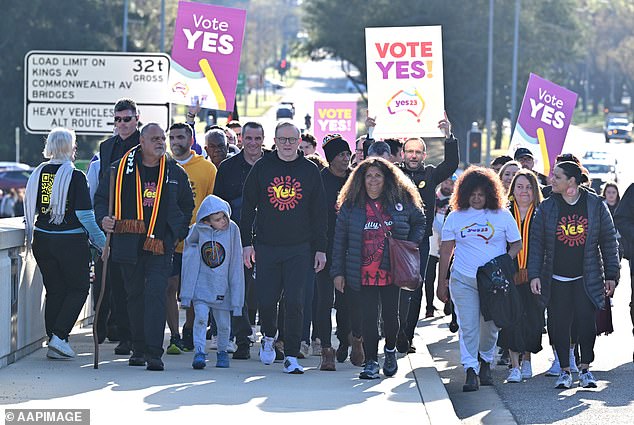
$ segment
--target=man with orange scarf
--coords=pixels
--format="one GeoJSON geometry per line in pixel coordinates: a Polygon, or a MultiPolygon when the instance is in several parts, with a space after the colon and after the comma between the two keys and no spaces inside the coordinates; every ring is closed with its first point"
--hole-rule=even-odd
{"type": "Polygon", "coordinates": [[[186,237],[194,205],[192,192],[185,170],[166,154],[166,136],[162,128],[155,122],[143,126],[140,135],[140,144],[126,152],[120,161],[115,162],[112,167],[115,174],[114,201],[114,216],[108,215],[109,175],[105,172],[95,195],[95,211],[97,219],[105,232],[113,233],[111,244],[111,259],[120,265],[127,296],[133,347],[133,352],[129,360],[129,366],[147,366],[147,370],[163,370],[164,366],[161,357],[163,353],[163,340],[166,316],[166,295],[167,279],[171,271],[172,253],[177,243],[186,237]]]}

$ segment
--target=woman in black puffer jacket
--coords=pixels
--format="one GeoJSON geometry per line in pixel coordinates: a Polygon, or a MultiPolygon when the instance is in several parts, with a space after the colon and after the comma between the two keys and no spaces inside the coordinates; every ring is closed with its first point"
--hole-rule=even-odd
{"type": "Polygon", "coordinates": [[[553,322],[552,330],[554,343],[562,370],[555,387],[566,389],[572,386],[569,362],[569,348],[573,316],[577,322],[578,340],[581,350],[579,385],[583,387],[596,387],[596,381],[588,368],[594,357],[594,345],[596,336],[595,311],[604,307],[605,297],[613,294],[619,273],[616,233],[610,213],[601,198],[581,185],[588,180],[577,163],[571,162],[560,162],[554,169],[552,181],[553,194],[539,206],[530,233],[528,271],[532,292],[541,296],[543,303],[548,306],[549,320],[553,322]]]}
{"type": "Polygon", "coordinates": [[[389,256],[384,232],[379,224],[381,220],[395,239],[408,240],[419,244],[425,232],[425,219],[421,197],[412,182],[394,165],[380,158],[369,158],[358,165],[342,189],[337,202],[339,213],[336,224],[331,271],[336,289],[345,294],[351,314],[352,328],[352,345],[351,362],[359,366],[363,361],[363,352],[360,352],[361,344],[365,353],[365,367],[359,377],[363,379],[379,379],[378,348],[379,337],[377,327],[379,299],[381,303],[386,341],[383,371],[386,376],[393,376],[397,370],[395,346],[399,328],[398,311],[399,289],[391,281],[389,256]],[[379,220],[375,211],[382,215],[379,220]]]}

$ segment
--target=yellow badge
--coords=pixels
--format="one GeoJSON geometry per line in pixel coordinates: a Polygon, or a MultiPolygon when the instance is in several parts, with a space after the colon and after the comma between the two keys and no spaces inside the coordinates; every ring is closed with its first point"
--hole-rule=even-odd
{"type": "Polygon", "coordinates": [[[424,180],[420,182],[419,181],[418,188],[420,189],[424,188],[426,186],[426,182],[424,180]]]}

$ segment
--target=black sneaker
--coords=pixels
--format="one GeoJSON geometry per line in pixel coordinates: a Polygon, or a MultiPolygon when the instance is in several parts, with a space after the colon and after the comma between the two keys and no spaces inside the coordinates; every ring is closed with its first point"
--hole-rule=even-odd
{"type": "Polygon", "coordinates": [[[473,368],[468,368],[466,372],[466,380],[464,385],[463,386],[463,392],[471,392],[476,391],[479,389],[478,378],[473,368]]]}
{"type": "Polygon", "coordinates": [[[449,329],[451,333],[455,333],[458,331],[459,327],[458,323],[454,321],[451,321],[449,325],[449,329]]]}
{"type": "Polygon", "coordinates": [[[409,348],[407,352],[409,354],[416,353],[416,348],[413,344],[413,340],[410,340],[409,343],[409,348]]]}
{"type": "Polygon", "coordinates": [[[164,364],[160,358],[148,358],[147,361],[147,365],[146,369],[152,371],[163,371],[164,369],[164,364]]]}
{"type": "Polygon", "coordinates": [[[383,367],[383,372],[386,377],[390,377],[394,376],[398,369],[398,366],[396,356],[396,351],[394,350],[390,352],[386,349],[384,352],[385,356],[383,367]]]}
{"type": "Polygon", "coordinates": [[[129,359],[129,366],[146,366],[146,362],[144,357],[143,354],[137,353],[133,353],[129,359]]]}
{"type": "Polygon", "coordinates": [[[349,348],[348,346],[341,343],[340,344],[336,351],[336,358],[337,362],[341,363],[345,362],[348,356],[349,348]]]}
{"type": "Polygon", "coordinates": [[[482,361],[480,363],[480,370],[479,377],[480,385],[485,386],[492,386],[493,384],[493,380],[489,363],[482,361]]]}
{"type": "Polygon", "coordinates": [[[237,346],[237,350],[233,353],[232,358],[238,360],[246,360],[250,359],[251,355],[250,354],[250,346],[247,342],[247,344],[240,344],[237,346]]]}
{"type": "Polygon", "coordinates": [[[359,375],[359,379],[380,379],[379,370],[379,365],[377,361],[373,360],[367,360],[364,367],[363,371],[359,375]]]}
{"type": "Polygon", "coordinates": [[[114,349],[114,353],[117,355],[130,355],[131,351],[131,344],[127,341],[121,341],[114,349]]]}
{"type": "Polygon", "coordinates": [[[183,347],[183,351],[185,351],[189,352],[194,350],[193,335],[193,329],[191,328],[187,328],[183,327],[182,332],[182,338],[181,342],[183,347]]]}
{"type": "Polygon", "coordinates": [[[405,334],[401,332],[399,332],[397,336],[396,347],[396,348],[398,352],[403,354],[408,352],[409,348],[409,341],[405,334]]]}

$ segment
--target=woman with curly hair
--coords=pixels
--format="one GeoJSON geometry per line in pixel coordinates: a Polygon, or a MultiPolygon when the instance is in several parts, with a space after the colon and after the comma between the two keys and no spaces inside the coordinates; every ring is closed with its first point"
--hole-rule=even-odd
{"type": "Polygon", "coordinates": [[[516,263],[518,271],[515,276],[515,284],[521,300],[523,313],[520,322],[508,328],[504,328],[499,332],[498,345],[510,352],[511,368],[507,379],[508,383],[517,383],[532,377],[531,353],[537,353],[542,350],[541,342],[544,323],[544,308],[540,304],[536,296],[532,294],[528,283],[527,264],[529,249],[529,235],[535,213],[542,200],[542,195],[537,177],[531,170],[523,169],[516,173],[510,185],[509,196],[509,210],[513,216],[522,238],[522,247],[516,259],[516,263]],[[523,353],[521,368],[519,360],[520,353],[523,353]]]}
{"type": "Polygon", "coordinates": [[[439,265],[439,281],[437,291],[438,298],[443,302],[448,302],[450,292],[457,318],[459,329],[461,360],[466,373],[466,380],[463,388],[465,392],[478,390],[480,385],[493,385],[490,367],[494,357],[498,333],[498,329],[493,321],[485,321],[481,315],[477,282],[476,277],[478,268],[494,258],[507,253],[514,259],[522,247],[521,239],[516,222],[506,207],[507,201],[504,188],[500,180],[493,170],[481,167],[471,167],[460,176],[450,202],[452,210],[443,226],[439,265]],[[446,278],[452,253],[454,257],[450,280],[446,278]]]}
{"type": "Polygon", "coordinates": [[[386,231],[391,232],[392,238],[420,243],[425,232],[425,219],[421,198],[415,186],[396,166],[381,158],[372,157],[360,163],[352,173],[343,187],[337,200],[339,211],[335,229],[331,274],[336,289],[344,294],[351,314],[352,344],[351,362],[359,367],[365,358],[365,368],[360,374],[361,379],[379,379],[378,346],[379,338],[377,326],[378,312],[380,301],[385,335],[385,356],[383,371],[385,376],[392,376],[397,372],[396,351],[395,345],[399,328],[398,308],[400,288],[393,284],[390,269],[389,251],[386,242],[386,231]]]}

